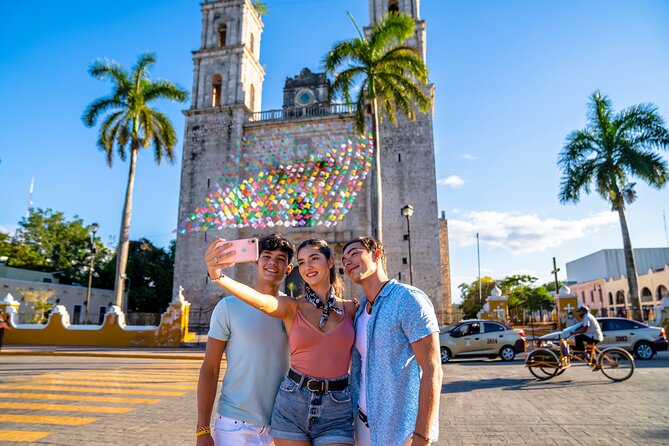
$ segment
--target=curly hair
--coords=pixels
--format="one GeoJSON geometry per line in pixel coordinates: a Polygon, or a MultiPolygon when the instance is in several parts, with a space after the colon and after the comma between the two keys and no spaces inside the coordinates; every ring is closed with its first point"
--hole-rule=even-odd
{"type": "Polygon", "coordinates": [[[270,234],[272,235],[263,236],[259,238],[259,256],[264,251],[274,251],[278,250],[286,253],[288,257],[287,262],[290,264],[295,253],[295,245],[280,234],[270,234]]]}

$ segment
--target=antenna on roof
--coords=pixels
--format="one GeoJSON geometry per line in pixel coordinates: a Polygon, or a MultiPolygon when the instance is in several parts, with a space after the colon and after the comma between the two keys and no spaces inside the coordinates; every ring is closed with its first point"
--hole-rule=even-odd
{"type": "Polygon", "coordinates": [[[662,214],[662,220],[664,220],[664,239],[666,243],[667,241],[667,248],[669,248],[669,232],[667,232],[667,214],[663,209],[662,214]]]}
{"type": "Polygon", "coordinates": [[[29,190],[29,195],[28,206],[26,214],[26,219],[29,218],[31,210],[32,210],[33,206],[33,193],[35,180],[34,177],[31,180],[31,182],[29,190]]]}

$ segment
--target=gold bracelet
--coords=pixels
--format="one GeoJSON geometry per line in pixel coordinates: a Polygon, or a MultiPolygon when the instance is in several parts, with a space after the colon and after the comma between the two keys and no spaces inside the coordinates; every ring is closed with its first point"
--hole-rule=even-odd
{"type": "Polygon", "coordinates": [[[413,435],[423,440],[429,444],[430,442],[429,438],[419,433],[415,431],[414,430],[413,435]]]}
{"type": "Polygon", "coordinates": [[[206,426],[201,426],[196,429],[196,437],[199,437],[206,434],[211,434],[211,427],[208,425],[204,425],[206,426]]]}

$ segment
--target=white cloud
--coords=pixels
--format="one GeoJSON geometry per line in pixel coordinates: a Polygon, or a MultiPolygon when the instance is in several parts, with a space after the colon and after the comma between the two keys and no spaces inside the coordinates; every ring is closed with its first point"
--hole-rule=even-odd
{"type": "Polygon", "coordinates": [[[476,233],[479,233],[481,245],[499,249],[506,249],[519,253],[536,252],[559,246],[567,241],[584,238],[596,231],[602,226],[606,226],[616,223],[618,219],[617,214],[612,212],[603,212],[577,220],[564,220],[553,218],[547,218],[543,219],[536,215],[511,212],[483,211],[464,211],[458,214],[458,218],[449,220],[449,239],[451,243],[460,246],[469,246],[476,243],[476,233]]]}
{"type": "Polygon", "coordinates": [[[462,156],[461,154],[461,159],[468,160],[474,160],[478,159],[478,157],[468,154],[463,154],[462,156]]]}
{"type": "Polygon", "coordinates": [[[458,188],[463,186],[465,182],[464,181],[461,177],[454,175],[450,176],[446,178],[440,179],[436,182],[440,185],[445,185],[450,186],[454,188],[458,188]]]}
{"type": "Polygon", "coordinates": [[[18,227],[17,225],[4,225],[0,224],[0,232],[6,233],[12,235],[14,235],[15,232],[18,227]]]}

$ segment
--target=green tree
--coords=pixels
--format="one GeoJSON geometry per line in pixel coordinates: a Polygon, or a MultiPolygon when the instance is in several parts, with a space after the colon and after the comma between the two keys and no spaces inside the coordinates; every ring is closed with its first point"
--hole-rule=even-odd
{"type": "Polygon", "coordinates": [[[83,123],[89,127],[94,126],[100,117],[104,117],[100,127],[97,145],[106,154],[108,165],[112,166],[114,150],[123,162],[130,155],[129,172],[119,238],[114,290],[116,304],[124,308],[123,298],[129,249],[129,239],[132,203],[137,157],[140,149],[151,147],[158,166],[164,158],[173,164],[174,160],[173,150],[177,141],[176,132],[170,120],[162,113],[149,106],[153,101],[166,99],[172,101],[185,102],[188,95],[184,89],[166,80],[153,80],[149,78],[149,69],[156,61],[155,55],[146,53],[140,56],[130,73],[117,63],[108,61],[97,61],[90,66],[88,74],[101,80],[108,79],[113,83],[112,92],[95,100],[87,107],[82,116],[83,123]]]}
{"type": "MultiPolygon", "coordinates": [[[[41,271],[58,271],[61,277],[61,283],[74,283],[83,284],[87,283],[90,258],[91,227],[84,224],[83,220],[75,215],[72,220],[67,220],[63,213],[54,211],[50,209],[37,209],[31,211],[28,216],[20,221],[15,235],[11,237],[7,234],[0,235],[0,256],[8,256],[6,264],[10,266],[41,271]]],[[[96,238],[97,255],[94,267],[94,271],[100,268],[109,255],[109,250],[96,238]]]]}
{"type": "Polygon", "coordinates": [[[479,296],[479,281],[478,279],[469,284],[465,283],[460,284],[459,286],[462,302],[461,306],[463,313],[463,317],[466,319],[471,319],[476,318],[478,312],[482,309],[487,297],[491,295],[496,283],[491,277],[482,277],[480,280],[481,285],[480,289],[481,291],[479,296]]]}
{"type": "Polygon", "coordinates": [[[267,15],[269,14],[269,10],[267,6],[265,1],[261,0],[253,0],[252,3],[258,15],[261,16],[267,15]]]}
{"type": "Polygon", "coordinates": [[[597,91],[592,94],[588,108],[586,128],[569,133],[557,163],[563,169],[559,198],[562,203],[579,201],[582,193],[588,194],[594,189],[618,214],[620,220],[627,279],[635,319],[643,320],[640,302],[635,261],[625,213],[627,204],[631,204],[636,198],[635,185],[631,178],[639,178],[652,187],[659,189],[665,186],[669,169],[666,161],[659,152],[669,148],[669,133],[657,108],[651,104],[634,105],[615,114],[610,98],[597,91]]]}
{"type": "Polygon", "coordinates": [[[368,104],[371,110],[371,129],[375,153],[372,178],[372,201],[374,208],[372,222],[373,234],[378,240],[382,241],[382,182],[380,156],[382,144],[379,129],[381,108],[389,119],[395,124],[398,109],[412,121],[416,116],[415,108],[423,112],[428,112],[433,100],[425,93],[428,82],[427,68],[418,49],[402,44],[414,34],[415,23],[412,17],[406,14],[390,13],[372,27],[365,37],[355,22],[359,37],[335,43],[323,61],[324,69],[335,77],[332,86],[333,95],[342,95],[347,104],[351,104],[353,91],[357,89],[356,129],[361,133],[365,134],[368,104]]]}
{"type": "Polygon", "coordinates": [[[51,309],[52,305],[46,301],[54,295],[55,291],[51,290],[28,290],[20,288],[16,288],[21,296],[21,301],[27,304],[30,309],[30,323],[37,324],[47,323],[47,311],[51,309]]]}
{"type": "MultiPolygon", "coordinates": [[[[128,307],[129,311],[146,312],[161,312],[165,310],[171,301],[174,269],[175,240],[172,240],[167,248],[156,247],[146,237],[138,240],[130,240],[130,244],[128,263],[128,279],[126,283],[128,294],[128,307]]],[[[113,281],[116,259],[115,254],[100,272],[99,282],[113,281]]]]}

